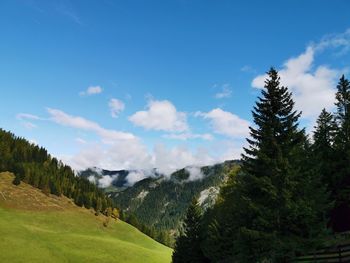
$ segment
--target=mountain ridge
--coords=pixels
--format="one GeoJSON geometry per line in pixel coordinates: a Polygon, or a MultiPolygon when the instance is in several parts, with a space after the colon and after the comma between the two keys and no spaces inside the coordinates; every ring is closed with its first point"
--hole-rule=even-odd
{"type": "MultiPolygon", "coordinates": [[[[115,176],[109,187],[104,188],[105,193],[114,201],[116,206],[122,210],[126,215],[131,214],[135,215],[139,223],[155,229],[168,232],[172,238],[177,235],[181,226],[181,221],[190,203],[194,197],[198,198],[201,206],[204,210],[213,206],[219,193],[221,185],[225,183],[231,170],[240,165],[240,160],[232,160],[217,164],[200,167],[189,166],[178,170],[168,176],[158,174],[157,176],[144,178],[130,186],[123,185],[122,187],[115,186],[121,179],[126,180],[129,173],[127,170],[111,171],[101,169],[98,171],[105,171],[102,176],[115,176]]],[[[83,176],[88,177],[92,175],[85,169],[83,176]]]]}

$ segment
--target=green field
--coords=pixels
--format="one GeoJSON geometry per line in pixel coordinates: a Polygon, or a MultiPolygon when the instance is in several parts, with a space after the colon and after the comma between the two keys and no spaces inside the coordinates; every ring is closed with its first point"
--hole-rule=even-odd
{"type": "Polygon", "coordinates": [[[103,224],[107,219],[103,216],[94,216],[92,211],[74,206],[69,199],[44,195],[37,189],[23,183],[17,187],[11,184],[12,175],[5,173],[0,173],[0,262],[119,262],[126,263],[130,262],[145,263],[170,262],[172,250],[156,242],[129,225],[121,221],[110,220],[106,228],[103,224]]]}

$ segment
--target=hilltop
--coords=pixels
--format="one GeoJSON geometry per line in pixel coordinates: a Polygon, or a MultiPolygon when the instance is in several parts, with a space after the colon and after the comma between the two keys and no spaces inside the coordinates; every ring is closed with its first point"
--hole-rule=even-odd
{"type": "Polygon", "coordinates": [[[103,215],[95,216],[95,211],[76,206],[72,200],[66,197],[49,194],[44,194],[41,190],[23,182],[17,186],[12,184],[14,177],[12,173],[0,173],[0,262],[122,262],[144,262],[157,263],[170,262],[172,250],[165,246],[156,242],[133,227],[120,220],[116,221],[103,215]]]}

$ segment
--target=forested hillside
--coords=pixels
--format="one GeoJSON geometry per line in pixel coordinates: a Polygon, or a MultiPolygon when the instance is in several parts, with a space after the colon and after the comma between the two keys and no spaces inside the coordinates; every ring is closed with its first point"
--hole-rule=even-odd
{"type": "Polygon", "coordinates": [[[46,194],[53,194],[58,196],[63,195],[74,200],[77,205],[95,209],[97,213],[101,212],[105,213],[108,207],[112,207],[112,201],[99,189],[93,184],[86,179],[75,175],[72,169],[47,153],[46,149],[30,143],[23,138],[20,138],[9,132],[0,129],[0,172],[8,171],[13,172],[16,176],[13,183],[18,186],[22,181],[42,190],[46,194]]]}
{"type": "Polygon", "coordinates": [[[49,195],[45,194],[39,189],[23,182],[19,185],[13,185],[14,174],[7,173],[0,173],[0,262],[9,262],[13,263],[30,262],[56,263],[67,262],[93,262],[154,263],[165,263],[171,261],[171,249],[151,239],[132,226],[118,219],[101,214],[97,216],[92,209],[87,209],[76,206],[72,200],[64,196],[49,195]]]}
{"type": "Polygon", "coordinates": [[[301,112],[295,110],[292,95],[287,88],[281,85],[278,73],[273,67],[268,73],[264,88],[253,110],[254,126],[250,127],[250,136],[247,140],[248,144],[243,155],[241,168],[237,175],[230,177],[227,183],[221,189],[219,197],[213,209],[201,211],[198,200],[194,200],[187,211],[181,235],[177,238],[172,262],[293,262],[298,256],[312,251],[333,239],[336,232],[350,231],[350,202],[349,198],[350,182],[350,83],[343,75],[337,85],[335,94],[337,110],[333,114],[323,110],[318,118],[312,140],[306,134],[304,129],[299,127],[301,112]]]}
{"type": "Polygon", "coordinates": [[[230,172],[239,166],[239,161],[228,161],[224,163],[200,168],[186,168],[176,171],[168,177],[158,174],[154,177],[150,177],[142,180],[136,183],[132,186],[126,186],[126,177],[130,171],[113,171],[90,169],[80,172],[80,175],[86,178],[93,176],[97,180],[102,176],[111,175],[114,179],[109,187],[105,188],[105,192],[114,200],[116,205],[121,209],[122,215],[126,220],[157,240],[168,245],[172,245],[174,236],[176,236],[181,226],[181,221],[193,198],[196,197],[200,199],[201,207],[205,209],[214,205],[220,187],[226,180],[230,172]],[[195,169],[198,174],[201,174],[201,178],[190,179],[191,169],[195,169]]]}

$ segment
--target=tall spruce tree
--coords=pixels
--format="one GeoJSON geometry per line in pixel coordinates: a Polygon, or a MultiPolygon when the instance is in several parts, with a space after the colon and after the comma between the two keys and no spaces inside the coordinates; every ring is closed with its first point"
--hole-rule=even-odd
{"type": "Polygon", "coordinates": [[[174,251],[172,257],[172,263],[202,263],[207,262],[203,254],[200,246],[201,242],[201,221],[202,215],[201,210],[196,199],[193,200],[187,211],[186,216],[183,223],[183,231],[177,239],[175,245],[174,251]]]}
{"type": "Polygon", "coordinates": [[[333,189],[336,204],[331,216],[331,223],[332,227],[335,232],[350,231],[350,83],[343,74],[337,86],[336,99],[337,113],[336,111],[335,117],[337,124],[336,134],[334,143],[335,153],[335,165],[334,174],[335,182],[333,189]]]}
{"type": "Polygon", "coordinates": [[[308,161],[308,143],[304,130],[298,128],[298,121],[301,114],[294,109],[294,102],[288,89],[280,84],[280,78],[277,71],[272,67],[268,73],[268,78],[265,82],[265,88],[254,109],[253,116],[256,127],[250,127],[251,137],[248,141],[249,147],[245,148],[242,170],[244,174],[240,177],[241,191],[245,213],[249,216],[247,222],[240,227],[240,244],[243,248],[248,247],[258,247],[254,260],[268,259],[277,262],[287,262],[296,255],[298,250],[311,245],[325,229],[326,198],[324,194],[324,188],[320,187],[320,181],[308,161]]]}
{"type": "Polygon", "coordinates": [[[327,206],[325,190],[321,185],[320,180],[312,166],[309,156],[309,144],[304,131],[298,128],[298,120],[301,114],[295,110],[292,96],[288,89],[280,84],[280,78],[277,71],[271,67],[262,94],[253,110],[253,115],[255,126],[250,128],[251,138],[247,139],[249,146],[242,157],[242,169],[231,186],[225,187],[222,196],[223,200],[216,217],[218,223],[210,228],[212,233],[219,233],[221,237],[210,243],[212,237],[208,237],[210,245],[217,247],[213,250],[216,255],[225,254],[225,259],[218,259],[210,254],[206,255],[213,261],[226,262],[290,262],[297,254],[316,246],[326,228],[326,218],[327,206]]]}
{"type": "Polygon", "coordinates": [[[312,148],[314,160],[314,165],[317,170],[317,172],[322,178],[322,182],[326,185],[328,190],[333,198],[333,194],[332,192],[336,183],[335,179],[333,175],[334,167],[334,140],[336,127],[336,123],[332,114],[323,109],[317,120],[313,137],[313,143],[312,148]]]}

